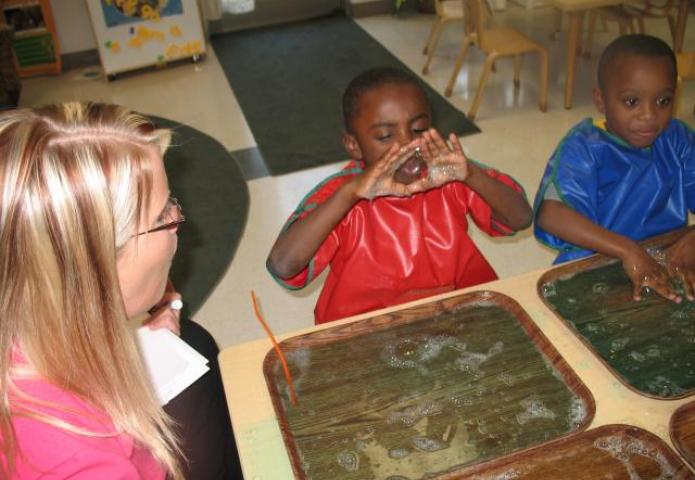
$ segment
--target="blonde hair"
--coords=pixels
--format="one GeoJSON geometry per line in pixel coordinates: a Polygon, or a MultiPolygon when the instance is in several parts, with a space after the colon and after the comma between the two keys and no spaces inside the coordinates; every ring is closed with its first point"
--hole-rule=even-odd
{"type": "Polygon", "coordinates": [[[145,216],[152,184],[152,168],[148,146],[154,145],[163,153],[169,145],[170,132],[154,128],[148,120],[120,106],[89,103],[69,103],[35,110],[23,109],[0,114],[0,433],[6,469],[0,476],[12,475],[15,457],[19,452],[11,421],[12,415],[26,415],[79,434],[104,435],[88,432],[31,408],[31,401],[13,381],[13,350],[18,348],[39,377],[75,394],[108,415],[116,428],[114,434],[126,433],[162,463],[174,478],[183,478],[177,457],[180,453],[171,426],[171,422],[155,400],[128,325],[116,267],[119,252],[134,233],[139,220],[145,216]],[[28,399],[20,410],[13,409],[12,399],[28,399]]]}

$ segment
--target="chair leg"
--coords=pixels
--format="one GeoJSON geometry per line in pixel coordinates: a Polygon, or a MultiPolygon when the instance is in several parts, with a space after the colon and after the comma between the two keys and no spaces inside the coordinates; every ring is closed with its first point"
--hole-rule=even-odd
{"type": "Polygon", "coordinates": [[[669,29],[671,34],[671,36],[673,43],[671,44],[675,45],[676,41],[676,21],[673,15],[672,14],[668,14],[667,16],[667,20],[669,25],[669,29]]]}
{"type": "MultiPolygon", "coordinates": [[[[589,15],[587,29],[587,35],[585,43],[584,55],[587,59],[591,56],[591,52],[596,21],[599,13],[595,10],[590,10],[589,15]]],[[[600,17],[603,19],[603,16],[600,17]]]]}
{"type": "Polygon", "coordinates": [[[520,86],[520,72],[522,64],[523,57],[522,55],[518,55],[514,57],[514,81],[513,79],[515,89],[518,89],[520,86]]]}
{"type": "Polygon", "coordinates": [[[429,67],[438,43],[444,24],[443,22],[439,22],[436,27],[436,29],[429,45],[426,63],[425,64],[422,70],[423,75],[426,75],[429,71],[429,67]]]}
{"type": "Polygon", "coordinates": [[[672,116],[674,117],[678,116],[680,108],[682,88],[682,79],[680,75],[678,75],[676,80],[677,80],[675,93],[673,101],[673,105],[672,116]]]}
{"type": "Polygon", "coordinates": [[[543,112],[547,112],[548,79],[549,74],[548,63],[548,53],[546,49],[543,48],[539,50],[540,70],[539,106],[540,110],[543,112]]]}
{"type": "Polygon", "coordinates": [[[638,31],[640,34],[644,34],[646,32],[644,18],[642,17],[637,17],[636,19],[638,27],[638,31]]]}
{"type": "Polygon", "coordinates": [[[495,62],[497,55],[493,53],[489,55],[486,59],[484,63],[483,70],[475,96],[472,104],[467,115],[470,120],[474,119],[482,99],[483,92],[490,75],[492,66],[495,62]]]}
{"type": "Polygon", "coordinates": [[[423,55],[427,55],[427,54],[430,49],[430,45],[435,32],[440,23],[440,19],[437,17],[433,23],[429,33],[427,39],[426,43],[423,49],[423,55]]]}
{"type": "Polygon", "coordinates": [[[556,8],[554,11],[554,26],[553,30],[550,35],[550,39],[557,39],[561,30],[562,24],[562,10],[556,8]]]}
{"type": "Polygon", "coordinates": [[[457,58],[452,74],[445,90],[445,96],[450,97],[452,93],[455,82],[462,67],[468,49],[472,42],[469,36],[465,37],[462,45],[461,50],[457,58]]]}

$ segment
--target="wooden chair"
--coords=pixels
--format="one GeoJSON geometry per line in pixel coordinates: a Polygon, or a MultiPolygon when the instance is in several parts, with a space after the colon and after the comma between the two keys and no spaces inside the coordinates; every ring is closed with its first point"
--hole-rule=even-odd
{"type": "Polygon", "coordinates": [[[527,53],[538,53],[540,57],[540,92],[539,107],[544,113],[547,108],[548,62],[548,54],[547,49],[514,28],[500,27],[489,28],[486,21],[488,17],[492,16],[492,11],[488,3],[484,0],[463,0],[465,9],[464,15],[469,15],[472,20],[473,30],[465,35],[462,46],[453,71],[445,91],[447,97],[451,96],[455,82],[462,67],[467,51],[471,45],[476,44],[485,53],[486,57],[478,88],[471,106],[467,115],[469,119],[474,119],[482,99],[483,92],[495,63],[500,57],[514,57],[514,82],[515,88],[519,87],[522,56],[527,53]]]}
{"type": "Polygon", "coordinates": [[[439,41],[440,36],[446,23],[454,21],[463,21],[464,17],[463,4],[462,0],[434,0],[436,17],[429,33],[427,41],[423,50],[423,54],[427,55],[426,62],[422,70],[422,74],[427,74],[435,50],[439,41]]]}
{"type": "Polygon", "coordinates": [[[651,18],[666,18],[668,23],[673,44],[675,45],[676,25],[676,18],[675,13],[677,8],[673,0],[646,0],[645,3],[631,3],[622,5],[622,8],[631,15],[640,19],[651,18]]]}
{"type": "Polygon", "coordinates": [[[629,33],[645,33],[644,21],[643,17],[637,14],[624,9],[622,4],[595,8],[589,11],[587,30],[587,36],[584,50],[584,54],[587,58],[591,56],[591,52],[596,21],[600,18],[605,27],[606,23],[613,22],[618,25],[619,35],[623,35],[629,33]]]}
{"type": "MultiPolygon", "coordinates": [[[[678,114],[680,107],[682,92],[682,84],[683,80],[695,80],[695,51],[691,52],[682,52],[677,54],[677,72],[678,70],[676,93],[674,101],[674,116],[678,114]]],[[[693,110],[693,114],[695,114],[695,104],[693,110]]]]}

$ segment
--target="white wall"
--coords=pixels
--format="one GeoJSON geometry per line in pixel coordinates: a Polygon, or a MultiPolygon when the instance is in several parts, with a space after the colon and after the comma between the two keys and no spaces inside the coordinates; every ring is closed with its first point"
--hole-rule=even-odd
{"type": "Polygon", "coordinates": [[[89,14],[85,0],[50,0],[57,31],[60,48],[62,54],[82,51],[87,50],[96,49],[97,45],[90,21],[89,14]]]}

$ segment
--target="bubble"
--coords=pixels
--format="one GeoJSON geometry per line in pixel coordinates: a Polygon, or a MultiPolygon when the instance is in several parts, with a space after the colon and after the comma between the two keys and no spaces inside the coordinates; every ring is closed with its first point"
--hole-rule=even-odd
{"type": "Polygon", "coordinates": [[[665,250],[661,248],[657,247],[651,247],[646,249],[646,251],[656,262],[665,267],[667,264],[667,258],[665,250]]]}
{"type": "Polygon", "coordinates": [[[414,446],[419,450],[429,453],[437,451],[444,449],[448,447],[448,445],[438,440],[423,436],[416,436],[411,439],[414,446]]]}
{"type": "Polygon", "coordinates": [[[552,410],[548,409],[540,399],[534,397],[531,397],[521,400],[520,404],[524,407],[524,411],[516,415],[517,422],[521,425],[523,425],[532,420],[545,418],[546,419],[554,419],[556,415],[552,410]]]}
{"type": "Polygon", "coordinates": [[[614,339],[611,343],[611,344],[610,348],[612,352],[618,352],[624,349],[630,341],[630,338],[626,337],[622,337],[624,338],[620,338],[614,339]]]}
{"type": "Polygon", "coordinates": [[[584,400],[577,396],[573,396],[570,402],[568,413],[568,422],[570,426],[573,430],[579,427],[583,423],[586,418],[587,414],[587,408],[584,400]]]}
{"type": "Polygon", "coordinates": [[[336,456],[337,463],[342,467],[348,472],[356,472],[359,468],[359,456],[355,452],[349,451],[343,451],[336,456]]]}
{"type": "Polygon", "coordinates": [[[594,442],[595,447],[606,452],[621,462],[627,470],[630,480],[640,480],[641,478],[635,467],[631,462],[633,456],[641,456],[655,461],[660,466],[660,474],[657,480],[665,480],[674,478],[675,471],[667,459],[659,451],[650,448],[637,439],[631,438],[624,440],[617,436],[599,437],[594,442]]]}
{"type": "Polygon", "coordinates": [[[647,390],[651,393],[658,396],[667,397],[680,395],[685,392],[681,387],[669,378],[659,375],[647,383],[646,386],[647,390]]]}
{"type": "Polygon", "coordinates": [[[646,360],[646,356],[641,353],[637,351],[634,350],[630,352],[628,356],[632,359],[640,363],[645,361],[646,360]]]}
{"type": "Polygon", "coordinates": [[[607,284],[602,282],[598,282],[593,285],[592,288],[593,293],[601,295],[603,295],[607,294],[609,288],[607,284]]]}
{"type": "Polygon", "coordinates": [[[545,298],[553,297],[557,295],[556,287],[555,283],[550,282],[552,283],[549,283],[543,284],[542,289],[542,293],[545,298]]]}
{"type": "Polygon", "coordinates": [[[388,456],[393,459],[401,459],[406,457],[411,453],[409,449],[403,448],[393,448],[395,449],[390,449],[388,452],[388,456]]]}
{"type": "Polygon", "coordinates": [[[401,423],[409,428],[414,425],[424,417],[440,414],[443,410],[443,406],[437,402],[431,400],[427,400],[415,406],[410,406],[401,411],[395,411],[390,413],[387,418],[387,423],[392,424],[401,423]]]}

